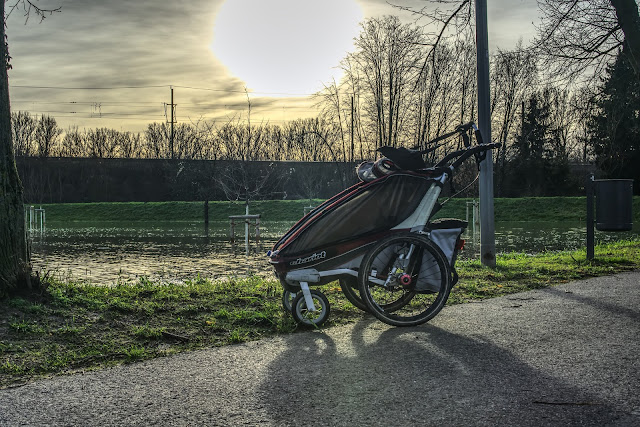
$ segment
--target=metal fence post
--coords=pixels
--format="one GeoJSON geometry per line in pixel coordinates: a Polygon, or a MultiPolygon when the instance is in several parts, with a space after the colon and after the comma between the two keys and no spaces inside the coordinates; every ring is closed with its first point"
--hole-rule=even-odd
{"type": "Polygon", "coordinates": [[[594,209],[593,205],[594,193],[594,176],[591,172],[587,177],[585,185],[586,195],[586,207],[587,211],[586,218],[586,236],[586,256],[587,260],[594,260],[594,209]]]}

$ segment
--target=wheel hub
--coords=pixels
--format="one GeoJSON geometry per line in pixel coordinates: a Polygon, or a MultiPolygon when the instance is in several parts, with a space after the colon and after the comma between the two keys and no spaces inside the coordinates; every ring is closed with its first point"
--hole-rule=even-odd
{"type": "Polygon", "coordinates": [[[406,287],[412,284],[412,277],[408,274],[404,273],[406,274],[402,274],[399,278],[399,281],[402,286],[406,287]]]}

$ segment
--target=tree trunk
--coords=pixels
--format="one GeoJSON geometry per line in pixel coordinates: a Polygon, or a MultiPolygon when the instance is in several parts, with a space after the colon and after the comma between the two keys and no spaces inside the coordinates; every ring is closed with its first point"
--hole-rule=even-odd
{"type": "Polygon", "coordinates": [[[22,193],[22,187],[16,167],[12,143],[8,78],[7,67],[8,63],[8,51],[5,37],[4,14],[4,0],[0,0],[0,12],[4,23],[0,26],[0,57],[3,61],[0,65],[0,295],[4,294],[19,287],[29,286],[29,267],[27,246],[24,225],[24,213],[22,193]]]}
{"type": "Polygon", "coordinates": [[[640,18],[638,10],[638,6],[635,0],[610,0],[610,2],[615,9],[619,24],[625,36],[625,41],[630,53],[629,57],[631,65],[635,72],[636,76],[640,78],[640,18]]]}

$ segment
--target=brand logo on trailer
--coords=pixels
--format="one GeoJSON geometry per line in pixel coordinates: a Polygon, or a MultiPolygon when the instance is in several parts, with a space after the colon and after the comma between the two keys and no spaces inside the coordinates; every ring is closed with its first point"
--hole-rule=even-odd
{"type": "Polygon", "coordinates": [[[322,259],[326,258],[327,254],[326,251],[321,251],[323,252],[315,253],[309,257],[303,258],[298,258],[295,260],[290,262],[289,264],[292,265],[298,265],[303,264],[322,259]]]}

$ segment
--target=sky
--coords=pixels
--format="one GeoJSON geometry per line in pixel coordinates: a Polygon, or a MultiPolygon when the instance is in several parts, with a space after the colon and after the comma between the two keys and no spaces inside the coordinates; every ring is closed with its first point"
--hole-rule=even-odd
{"type": "MultiPolygon", "coordinates": [[[[318,110],[310,95],[340,76],[337,66],[346,53],[353,49],[353,39],[359,32],[358,23],[367,18],[393,14],[410,24],[416,18],[394,7],[384,0],[192,0],[184,2],[157,0],[41,0],[38,6],[61,9],[41,22],[36,15],[26,20],[22,9],[13,10],[7,21],[7,32],[12,68],[9,72],[11,111],[27,111],[34,115],[46,114],[54,117],[63,130],[75,125],[81,129],[106,127],[124,131],[141,132],[151,123],[169,121],[172,88],[176,123],[195,123],[199,120],[225,121],[246,118],[251,104],[251,122],[283,123],[297,118],[317,116],[318,110]]],[[[526,42],[533,37],[538,16],[536,0],[487,0],[490,49],[513,47],[520,37],[526,42]]],[[[423,0],[390,0],[391,3],[422,8],[423,0]]],[[[13,2],[6,2],[7,13],[13,2]]]]}

